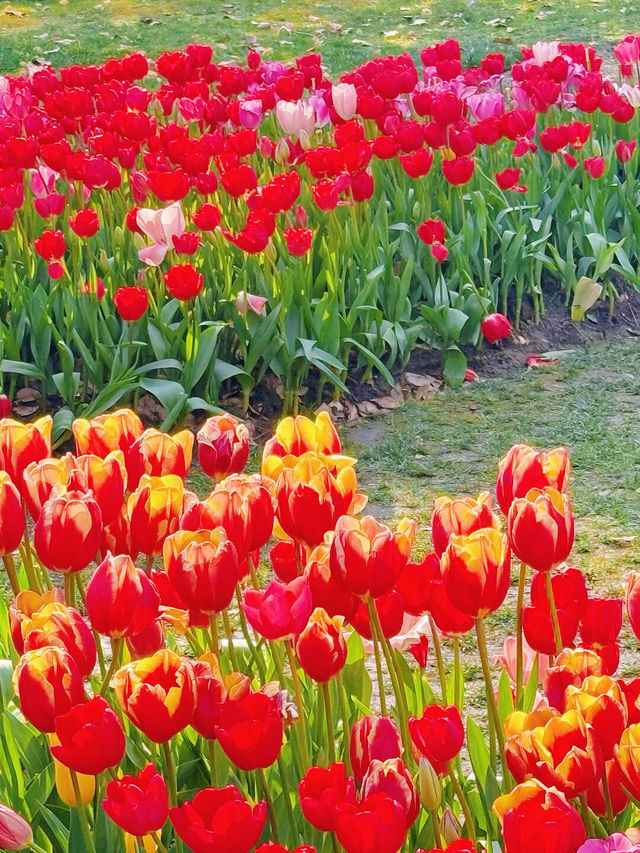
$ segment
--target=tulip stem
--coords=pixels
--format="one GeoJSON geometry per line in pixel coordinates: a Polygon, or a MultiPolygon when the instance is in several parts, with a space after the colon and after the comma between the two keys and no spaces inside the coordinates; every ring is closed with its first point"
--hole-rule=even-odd
{"type": "Polygon", "coordinates": [[[68,573],[64,575],[64,592],[66,605],[70,607],[75,607],[75,591],[74,578],[73,574],[68,573]]]}
{"type": "Polygon", "coordinates": [[[12,590],[14,596],[17,596],[21,592],[14,560],[12,554],[8,554],[3,557],[4,565],[9,579],[12,590]]]}
{"type": "Polygon", "coordinates": [[[492,725],[497,741],[503,773],[503,783],[508,782],[509,774],[506,762],[504,746],[504,735],[496,703],[488,656],[483,618],[476,618],[475,623],[478,649],[484,677],[487,708],[490,726],[492,725]]]}
{"type": "Polygon", "coordinates": [[[436,661],[438,673],[442,694],[442,698],[443,704],[447,704],[447,691],[446,678],[444,669],[441,644],[438,633],[438,629],[433,618],[429,613],[429,621],[432,634],[433,645],[436,661]]]}
{"type": "Polygon", "coordinates": [[[291,801],[291,795],[288,783],[288,774],[282,758],[282,753],[280,753],[277,760],[279,773],[285,805],[289,822],[291,835],[297,840],[299,835],[298,828],[291,801]]]}
{"type": "Polygon", "coordinates": [[[613,834],[615,827],[615,819],[613,813],[611,798],[607,775],[605,766],[602,779],[603,783],[603,791],[606,808],[608,830],[610,834],[613,834]]]}
{"type": "Polygon", "coordinates": [[[290,638],[285,638],[285,647],[291,671],[294,693],[299,716],[298,721],[303,760],[305,768],[310,766],[308,748],[307,729],[304,705],[303,701],[301,683],[297,668],[297,662],[294,647],[290,638]]]}
{"type": "Polygon", "coordinates": [[[378,614],[373,599],[368,599],[369,616],[372,634],[374,630],[380,642],[396,699],[396,710],[398,715],[402,740],[407,756],[412,755],[410,738],[408,732],[408,713],[405,706],[405,696],[401,674],[398,671],[394,651],[389,641],[384,635],[378,614]]]}
{"type": "Polygon", "coordinates": [[[517,599],[516,620],[516,708],[520,708],[522,698],[523,686],[523,616],[524,598],[527,568],[525,562],[520,562],[520,568],[517,599]]]}
{"type": "Polygon", "coordinates": [[[171,748],[170,741],[164,741],[162,745],[165,761],[165,770],[166,774],[170,806],[175,807],[178,805],[177,800],[177,786],[175,769],[171,752],[171,748]]]}
{"type": "Polygon", "coordinates": [[[111,643],[112,655],[110,664],[102,683],[99,693],[100,695],[104,695],[110,685],[111,679],[119,665],[123,641],[123,638],[112,638],[111,643]]]}
{"type": "Polygon", "coordinates": [[[454,705],[462,712],[462,700],[460,687],[461,683],[460,674],[460,637],[456,634],[453,638],[454,664],[454,705]]]}
{"type": "Polygon", "coordinates": [[[238,661],[233,641],[233,635],[227,610],[225,609],[222,613],[222,617],[224,629],[227,639],[230,660],[234,671],[239,671],[238,661]]]}
{"type": "Polygon", "coordinates": [[[236,600],[238,604],[238,609],[241,628],[243,635],[259,673],[260,679],[263,685],[266,681],[266,673],[263,660],[261,654],[256,647],[251,637],[245,615],[242,606],[242,597],[239,584],[236,587],[236,600]]]}
{"type": "Polygon", "coordinates": [[[378,637],[374,621],[371,617],[371,606],[376,606],[372,604],[369,608],[369,617],[371,636],[373,646],[379,692],[380,709],[383,716],[387,716],[387,709],[385,691],[385,687],[383,677],[378,637]]]}
{"type": "Polygon", "coordinates": [[[448,762],[447,765],[448,772],[454,791],[462,809],[465,820],[465,826],[468,832],[468,836],[472,841],[475,847],[476,839],[475,825],[464,793],[455,773],[453,762],[448,762]]]}
{"type": "Polygon", "coordinates": [[[150,576],[153,566],[154,559],[153,555],[147,555],[145,563],[145,573],[150,576]]]}
{"type": "Polygon", "coordinates": [[[212,787],[217,787],[216,759],[215,756],[215,739],[206,739],[210,766],[210,779],[212,787]]]}
{"type": "Polygon", "coordinates": [[[579,799],[580,803],[586,830],[587,830],[587,838],[593,837],[594,830],[593,829],[593,824],[591,818],[591,814],[587,802],[586,793],[581,793],[579,799]]]}
{"type": "Polygon", "coordinates": [[[85,808],[82,799],[82,795],[76,771],[69,770],[72,783],[78,816],[87,853],[96,853],[91,831],[89,825],[85,808]]]}
{"type": "Polygon", "coordinates": [[[324,701],[326,725],[327,731],[329,755],[329,760],[330,764],[334,764],[336,759],[335,750],[335,738],[333,726],[331,703],[329,686],[329,682],[321,682],[321,687],[324,701]]]}
{"type": "Polygon", "coordinates": [[[343,726],[343,754],[345,765],[347,775],[351,775],[350,750],[350,734],[349,715],[347,707],[345,689],[341,670],[336,675],[336,681],[340,710],[343,726]]]}
{"type": "Polygon", "coordinates": [[[557,655],[562,651],[563,646],[557,611],[555,603],[555,599],[550,572],[545,572],[545,585],[550,611],[553,627],[557,655]]]}
{"type": "Polygon", "coordinates": [[[157,831],[149,833],[157,847],[158,853],[168,853],[167,849],[161,840],[160,835],[157,831]]]}
{"type": "Polygon", "coordinates": [[[220,652],[218,635],[217,614],[211,613],[209,617],[209,623],[211,638],[211,649],[220,662],[220,652]]]}
{"type": "Polygon", "coordinates": [[[25,537],[21,546],[20,551],[24,565],[27,578],[30,588],[42,594],[42,586],[40,580],[34,568],[31,552],[31,545],[28,536],[28,532],[25,531],[25,537]]]}
{"type": "Polygon", "coordinates": [[[442,842],[440,830],[440,822],[438,817],[437,810],[431,810],[429,813],[431,817],[433,825],[434,835],[434,839],[437,849],[442,848],[442,842]]]}
{"type": "Polygon", "coordinates": [[[265,799],[269,821],[274,841],[279,843],[279,836],[273,803],[264,768],[258,768],[258,775],[265,799]]]}

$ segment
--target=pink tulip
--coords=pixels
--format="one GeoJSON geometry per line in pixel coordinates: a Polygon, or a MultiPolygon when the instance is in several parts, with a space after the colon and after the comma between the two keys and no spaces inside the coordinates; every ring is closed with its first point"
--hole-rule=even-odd
{"type": "Polygon", "coordinates": [[[350,120],[355,115],[357,106],[357,92],[355,86],[349,83],[342,83],[332,86],[332,94],[333,104],[336,111],[341,118],[346,121],[350,120]]]}
{"type": "Polygon", "coordinates": [[[631,840],[627,835],[620,833],[615,833],[606,839],[589,839],[578,849],[577,853],[640,853],[640,844],[631,840]]]}
{"type": "MultiPolygon", "coordinates": [[[[508,636],[504,641],[502,654],[493,657],[492,662],[503,666],[512,682],[516,681],[517,657],[516,653],[517,647],[516,636],[508,636]]],[[[523,637],[523,682],[526,684],[531,674],[536,657],[538,658],[538,680],[541,684],[548,665],[548,658],[544,655],[538,655],[528,644],[523,637]]]]}
{"type": "Polygon", "coordinates": [[[139,259],[149,266],[159,266],[164,259],[167,252],[173,248],[173,236],[180,237],[185,232],[185,219],[179,202],[175,202],[159,210],[141,208],[138,212],[136,217],[138,226],[143,233],[152,241],[152,245],[145,247],[138,252],[139,259]]]}
{"type": "Polygon", "coordinates": [[[247,99],[239,101],[238,112],[238,119],[241,126],[247,129],[254,129],[258,127],[262,119],[263,113],[262,101],[259,99],[247,99]]]}
{"type": "Polygon", "coordinates": [[[245,313],[249,310],[257,314],[264,316],[266,315],[266,306],[267,298],[241,291],[237,295],[235,302],[235,306],[240,313],[245,313]]]}
{"type": "Polygon", "coordinates": [[[299,136],[303,131],[309,136],[312,134],[315,127],[315,112],[312,105],[306,101],[291,102],[287,101],[279,101],[276,107],[276,114],[279,122],[285,134],[292,136],[299,136]]]}
{"type": "Polygon", "coordinates": [[[21,850],[31,845],[33,838],[32,830],[28,823],[18,814],[6,805],[0,803],[0,847],[5,850],[21,850]]]}

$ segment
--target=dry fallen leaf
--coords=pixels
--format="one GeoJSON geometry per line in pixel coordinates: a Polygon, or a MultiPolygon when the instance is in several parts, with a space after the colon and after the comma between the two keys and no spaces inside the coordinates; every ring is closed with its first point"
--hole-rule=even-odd
{"type": "Polygon", "coordinates": [[[373,401],[363,401],[357,404],[357,410],[361,416],[365,416],[379,414],[380,410],[373,401]]]}
{"type": "Polygon", "coordinates": [[[399,408],[403,404],[404,400],[399,400],[388,395],[381,397],[376,398],[372,401],[376,404],[381,408],[390,411],[399,408]]]}

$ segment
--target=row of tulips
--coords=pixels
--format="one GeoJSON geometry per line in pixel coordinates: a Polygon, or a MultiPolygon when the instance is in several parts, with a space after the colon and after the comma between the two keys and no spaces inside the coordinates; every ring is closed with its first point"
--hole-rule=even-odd
{"type": "Polygon", "coordinates": [[[416,345],[441,349],[446,380],[461,383],[466,369],[461,345],[496,340],[518,324],[525,295],[536,319],[543,312],[542,276],[553,275],[579,321],[601,296],[615,302],[614,274],[638,285],[637,153],[640,37],[629,37],[616,47],[620,80],[607,79],[595,50],[582,44],[537,43],[508,69],[501,53],[488,54],[477,67],[463,67],[458,43],[452,40],[422,50],[418,64],[409,54],[372,59],[332,82],[315,53],[288,63],[266,61],[252,50],[243,64],[213,61],[211,46],[193,44],[150,60],[139,52],[95,66],[31,67],[26,74],[0,78],[1,367],[9,393],[24,379],[63,406],[55,425],[57,436],[76,416],[92,417],[143,391],[156,396],[166,408],[165,429],[189,411],[211,409],[224,393],[240,393],[247,406],[253,389],[269,372],[281,382],[287,410],[296,409],[299,389],[312,373],[316,395],[344,390],[349,371],[366,376],[405,364],[416,345]]]}
{"type": "MultiPolygon", "coordinates": [[[[640,850],[636,826],[640,804],[640,678],[618,678],[624,600],[593,595],[579,569],[568,565],[575,535],[569,495],[570,460],[562,448],[543,453],[519,444],[499,462],[495,507],[491,495],[437,499],[431,519],[432,550],[421,559],[411,556],[416,526],[405,518],[393,529],[362,512],[367,498],[359,491],[354,459],[343,454],[340,438],[327,414],[283,419],[263,449],[260,474],[243,473],[249,449],[246,427],[228,416],[213,416],[195,437],[201,469],[216,482],[203,499],[185,486],[195,439],[146,429],[132,411],[122,410],[74,424],[75,453],[51,457],[51,418],[29,424],[0,420],[0,547],[9,599],[0,616],[1,700],[0,846],[37,851],[110,851],[310,853],[439,853],[615,853],[640,850]],[[504,641],[504,655],[489,658],[486,620],[502,606],[513,585],[516,633],[504,641]],[[469,710],[463,669],[472,663],[463,648],[479,658],[487,709],[482,723],[469,710]]],[[[633,633],[640,636],[640,574],[630,574],[625,606],[633,633]]]]}

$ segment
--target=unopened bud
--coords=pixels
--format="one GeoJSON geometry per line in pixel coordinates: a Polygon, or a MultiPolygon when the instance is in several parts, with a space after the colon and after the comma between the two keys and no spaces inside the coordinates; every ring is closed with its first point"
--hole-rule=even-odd
{"type": "Polygon", "coordinates": [[[449,807],[444,810],[441,822],[441,833],[443,839],[447,845],[452,844],[453,842],[461,837],[461,825],[449,807]]]}
{"type": "Polygon", "coordinates": [[[419,763],[418,784],[420,799],[424,808],[431,812],[435,811],[439,808],[442,798],[442,787],[438,775],[430,762],[425,757],[421,757],[419,763]]]}
{"type": "Polygon", "coordinates": [[[304,150],[310,150],[312,147],[312,143],[309,134],[302,128],[299,133],[299,139],[301,146],[304,150]]]}
{"type": "Polygon", "coordinates": [[[278,165],[283,166],[289,162],[290,150],[287,140],[284,138],[280,138],[276,146],[274,159],[275,159],[278,165]]]}

